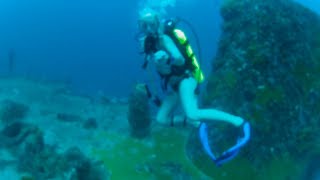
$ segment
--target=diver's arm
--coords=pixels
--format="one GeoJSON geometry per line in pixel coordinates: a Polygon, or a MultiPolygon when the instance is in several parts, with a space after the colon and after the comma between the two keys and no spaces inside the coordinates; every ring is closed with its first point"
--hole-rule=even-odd
{"type": "Polygon", "coordinates": [[[171,56],[171,57],[173,60],[172,64],[175,65],[180,66],[184,64],[185,62],[185,60],[183,56],[180,52],[179,50],[173,41],[169,36],[165,35],[163,35],[162,42],[165,49],[171,56]]]}

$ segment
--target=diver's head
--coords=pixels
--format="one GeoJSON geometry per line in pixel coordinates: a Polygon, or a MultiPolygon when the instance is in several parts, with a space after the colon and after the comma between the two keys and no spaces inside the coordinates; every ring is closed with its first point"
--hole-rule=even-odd
{"type": "Polygon", "coordinates": [[[139,19],[139,27],[140,31],[146,34],[147,35],[154,35],[158,34],[160,25],[159,14],[155,11],[151,9],[147,8],[140,12],[139,19]]]}

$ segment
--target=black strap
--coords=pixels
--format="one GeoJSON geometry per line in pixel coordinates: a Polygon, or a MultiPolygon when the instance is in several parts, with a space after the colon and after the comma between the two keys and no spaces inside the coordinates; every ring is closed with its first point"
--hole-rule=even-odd
{"type": "Polygon", "coordinates": [[[162,103],[160,98],[159,97],[155,95],[156,96],[153,96],[150,90],[150,89],[146,83],[145,85],[145,90],[146,88],[148,98],[152,100],[151,101],[158,107],[161,106],[161,102],[162,103]]]}
{"type": "MultiPolygon", "coordinates": [[[[172,127],[174,127],[174,116],[173,115],[171,116],[170,125],[172,127]]],[[[188,117],[184,116],[183,123],[183,127],[186,127],[187,125],[187,118],[188,117]]]]}
{"type": "Polygon", "coordinates": [[[142,64],[142,69],[144,69],[144,71],[147,67],[149,62],[148,62],[147,58],[148,58],[146,54],[144,61],[143,66],[142,64]]]}

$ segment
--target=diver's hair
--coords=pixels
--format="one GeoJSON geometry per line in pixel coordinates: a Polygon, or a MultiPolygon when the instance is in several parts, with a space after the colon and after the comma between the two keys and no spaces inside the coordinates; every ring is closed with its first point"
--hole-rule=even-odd
{"type": "Polygon", "coordinates": [[[151,8],[147,7],[144,8],[139,11],[139,19],[143,18],[146,14],[152,14],[158,19],[160,19],[161,18],[159,13],[155,10],[151,8]]]}
{"type": "Polygon", "coordinates": [[[166,16],[167,12],[167,8],[171,6],[172,7],[176,6],[175,5],[176,0],[144,0],[140,2],[141,7],[139,11],[139,17],[141,18],[144,14],[149,13],[151,13],[156,14],[156,15],[158,19],[162,19],[166,16]]]}
{"type": "Polygon", "coordinates": [[[158,12],[152,9],[149,8],[146,8],[142,9],[139,13],[139,20],[137,21],[143,21],[144,17],[148,14],[152,14],[152,17],[153,15],[156,21],[157,25],[160,29],[158,29],[158,33],[161,32],[162,26],[160,22],[161,18],[158,12]]]}

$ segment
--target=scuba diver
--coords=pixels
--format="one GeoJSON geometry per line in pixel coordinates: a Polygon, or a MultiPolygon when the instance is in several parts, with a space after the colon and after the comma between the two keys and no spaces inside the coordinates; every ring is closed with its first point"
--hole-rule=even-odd
{"type": "Polygon", "coordinates": [[[219,165],[232,158],[237,154],[240,148],[248,141],[250,134],[250,126],[243,118],[215,109],[201,109],[198,107],[197,94],[197,86],[204,81],[204,76],[196,57],[183,31],[175,28],[175,21],[171,20],[161,21],[159,13],[152,9],[146,8],[139,14],[139,29],[143,35],[141,39],[141,44],[145,58],[143,68],[146,68],[149,63],[153,63],[157,71],[161,78],[161,87],[166,90],[166,96],[159,105],[159,110],[156,117],[156,121],[161,124],[169,125],[175,123],[187,123],[199,128],[199,135],[204,149],[209,156],[219,165]],[[243,129],[245,137],[234,146],[227,151],[220,157],[215,157],[210,148],[207,136],[206,125],[203,121],[223,121],[243,129]],[[180,103],[186,116],[172,116],[173,112],[180,103]]]}

